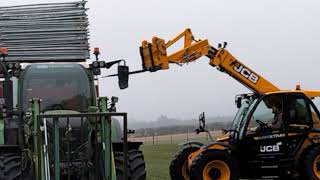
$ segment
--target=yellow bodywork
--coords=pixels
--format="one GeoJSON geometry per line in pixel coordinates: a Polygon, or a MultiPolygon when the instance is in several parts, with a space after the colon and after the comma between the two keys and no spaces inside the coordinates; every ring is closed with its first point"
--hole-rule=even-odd
{"type": "MultiPolygon", "coordinates": [[[[266,95],[280,93],[302,93],[311,99],[318,97],[320,97],[320,91],[316,90],[301,90],[300,85],[294,90],[283,90],[276,86],[265,78],[254,71],[234,57],[226,48],[226,44],[220,45],[216,48],[210,45],[209,41],[207,39],[201,40],[195,40],[195,39],[190,29],[187,29],[166,43],[164,39],[156,37],[153,38],[151,44],[147,41],[143,41],[140,50],[144,70],[152,72],[159,70],[164,70],[169,69],[169,64],[177,64],[181,65],[195,61],[204,56],[208,57],[210,65],[229,75],[251,90],[255,93],[266,95]],[[166,53],[168,49],[182,38],[184,38],[184,44],[183,48],[171,54],[166,53]]],[[[228,148],[216,143],[212,143],[214,144],[202,147],[188,156],[188,167],[189,169],[194,159],[202,152],[208,149],[226,150],[228,148]]],[[[314,143],[319,144],[320,142],[320,138],[319,133],[310,133],[308,138],[302,144],[302,146],[297,153],[296,158],[300,157],[301,153],[314,143]]],[[[208,164],[203,171],[203,177],[209,176],[208,173],[211,167],[218,167],[224,171],[227,179],[231,175],[227,173],[229,172],[228,166],[218,161],[213,161],[212,164],[208,164]]],[[[313,121],[314,128],[320,128],[320,120],[314,112],[312,115],[313,121]]],[[[317,166],[320,162],[320,156],[317,158],[313,167],[317,177],[320,178],[320,171],[318,171],[317,166]]],[[[229,134],[218,137],[217,142],[223,142],[228,144],[229,138],[229,134]]],[[[288,136],[297,136],[298,134],[289,133],[288,136]]]]}
{"type": "Polygon", "coordinates": [[[219,169],[221,172],[221,176],[214,180],[229,180],[231,177],[231,172],[229,167],[224,161],[218,160],[214,160],[210,162],[204,167],[202,176],[204,180],[210,180],[214,179],[210,177],[210,171],[214,169],[219,169]]]}
{"type": "MultiPolygon", "coordinates": [[[[211,145],[206,147],[202,147],[198,150],[192,153],[188,156],[188,166],[190,167],[192,163],[195,158],[196,157],[202,152],[206,149],[211,149],[224,150],[227,148],[223,146],[218,144],[213,144],[211,145]]],[[[216,141],[217,142],[221,142],[228,143],[229,137],[230,139],[229,133],[223,135],[218,137],[216,141]]]]}
{"type": "Polygon", "coordinates": [[[194,42],[193,36],[190,29],[186,29],[185,31],[180,34],[176,37],[166,43],[163,39],[156,37],[152,37],[152,43],[145,41],[142,42],[142,46],[140,48],[141,54],[143,61],[145,71],[146,70],[150,70],[154,68],[163,69],[169,69],[169,63],[186,63],[194,61],[203,56],[206,55],[209,49],[209,45],[208,40],[198,41],[199,42],[194,42]],[[179,40],[184,37],[184,48],[170,55],[167,54],[167,49],[174,44],[179,41],[179,40]]]}
{"type": "Polygon", "coordinates": [[[302,93],[306,95],[308,97],[312,99],[318,97],[320,97],[320,91],[316,90],[281,90],[277,91],[264,93],[266,95],[272,94],[283,93],[302,93]]]}
{"type": "Polygon", "coordinates": [[[173,63],[176,64],[184,64],[189,63],[195,61],[204,56],[206,56],[210,58],[209,64],[228,74],[241,83],[247,87],[255,92],[259,93],[263,93],[275,91],[281,90],[280,89],[264,78],[259,75],[255,72],[243,64],[238,60],[230,53],[223,47],[215,48],[210,45],[208,39],[202,40],[195,40],[193,35],[190,29],[186,29],[186,30],[171,40],[166,43],[165,40],[157,37],[152,38],[152,44],[147,41],[143,41],[140,50],[143,63],[144,70],[152,71],[169,69],[169,64],[173,63]],[[181,49],[169,55],[168,56],[167,49],[184,37],[184,47],[181,49]]]}
{"type": "Polygon", "coordinates": [[[221,71],[226,73],[254,92],[261,94],[276,92],[282,93],[285,92],[289,93],[294,92],[301,92],[311,98],[320,97],[320,91],[289,90],[285,91],[282,90],[241,62],[230,53],[225,47],[221,47],[221,45],[217,48],[210,45],[208,39],[200,40],[195,40],[195,39],[190,29],[187,29],[166,43],[165,40],[158,37],[153,37],[150,44],[147,40],[143,41],[140,50],[144,70],[153,72],[153,71],[169,69],[169,64],[186,64],[195,61],[204,56],[206,56],[210,59],[209,64],[212,66],[216,67],[221,71]],[[183,48],[168,55],[167,50],[182,38],[184,38],[183,48]]]}

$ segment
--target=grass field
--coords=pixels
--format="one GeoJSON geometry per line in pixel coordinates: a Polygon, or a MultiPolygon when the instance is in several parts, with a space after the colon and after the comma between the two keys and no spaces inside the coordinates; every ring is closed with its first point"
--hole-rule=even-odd
{"type": "Polygon", "coordinates": [[[157,145],[146,145],[142,146],[142,149],[144,153],[146,163],[147,177],[148,180],[170,180],[169,173],[169,167],[171,159],[173,154],[179,150],[179,146],[176,144],[161,144],[157,145]]]}
{"type": "MultiPolygon", "coordinates": [[[[182,147],[177,144],[179,144],[185,142],[186,142],[185,135],[176,135],[172,135],[174,140],[170,139],[170,135],[168,136],[161,136],[157,138],[157,142],[153,145],[152,141],[147,142],[149,141],[144,142],[144,144],[141,148],[144,154],[146,165],[147,176],[147,180],[170,180],[169,172],[169,168],[172,156],[182,148],[182,147]],[[181,136],[182,138],[178,139],[181,136]]],[[[188,140],[206,143],[208,143],[209,138],[204,135],[205,136],[195,135],[194,133],[190,135],[188,140]]],[[[141,141],[143,140],[138,139],[141,141]]]]}

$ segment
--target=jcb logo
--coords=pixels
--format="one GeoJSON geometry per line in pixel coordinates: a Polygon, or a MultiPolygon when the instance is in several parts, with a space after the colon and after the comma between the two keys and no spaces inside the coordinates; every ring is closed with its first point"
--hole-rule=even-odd
{"type": "Polygon", "coordinates": [[[260,147],[260,152],[279,152],[280,150],[280,145],[282,145],[282,142],[279,142],[275,145],[261,146],[260,147]]]}
{"type": "Polygon", "coordinates": [[[236,63],[234,67],[234,70],[239,73],[244,77],[246,78],[255,84],[258,82],[259,78],[259,76],[253,73],[248,69],[242,65],[238,63],[236,63]]]}

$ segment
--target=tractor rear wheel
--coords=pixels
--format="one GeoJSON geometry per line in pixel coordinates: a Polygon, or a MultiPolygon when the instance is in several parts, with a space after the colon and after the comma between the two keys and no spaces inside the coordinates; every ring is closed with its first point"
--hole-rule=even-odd
{"type": "Polygon", "coordinates": [[[22,178],[22,173],[21,158],[20,154],[12,153],[4,153],[0,155],[0,180],[21,180],[22,178]]]}
{"type": "Polygon", "coordinates": [[[219,150],[207,150],[198,155],[192,163],[191,167],[190,168],[190,172],[191,180],[238,180],[239,178],[239,173],[236,161],[231,155],[226,152],[219,150]]]}
{"type": "MultiPolygon", "coordinates": [[[[146,178],[146,174],[144,157],[142,151],[135,149],[128,151],[128,161],[129,159],[127,171],[128,177],[129,180],[145,180],[146,178]]],[[[116,169],[117,180],[122,180],[124,175],[123,165],[124,163],[124,157],[123,152],[114,152],[114,156],[116,169]]]]}
{"type": "Polygon", "coordinates": [[[303,176],[303,179],[310,180],[320,180],[320,146],[315,146],[317,147],[313,147],[307,151],[301,159],[301,165],[302,171],[301,175],[303,176]]]}
{"type": "Polygon", "coordinates": [[[174,155],[170,165],[170,175],[172,180],[189,180],[190,178],[188,164],[188,156],[199,149],[199,147],[197,147],[187,146],[174,155]]]}

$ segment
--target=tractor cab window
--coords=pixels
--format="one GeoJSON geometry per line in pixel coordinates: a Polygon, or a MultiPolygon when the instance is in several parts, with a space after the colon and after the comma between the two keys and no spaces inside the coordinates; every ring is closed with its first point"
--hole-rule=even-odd
{"type": "MultiPolygon", "coordinates": [[[[304,96],[298,95],[289,95],[288,98],[288,119],[289,129],[292,128],[298,128],[309,127],[312,123],[312,118],[309,111],[308,104],[305,99],[304,96]]],[[[313,113],[317,114],[315,112],[313,109],[313,113]]]]}
{"type": "Polygon", "coordinates": [[[72,110],[82,112],[87,111],[88,107],[92,104],[92,90],[90,81],[88,76],[85,70],[81,65],[75,64],[35,64],[27,67],[24,71],[22,75],[21,81],[21,91],[22,95],[20,101],[23,105],[23,111],[27,110],[30,106],[29,100],[33,98],[38,98],[42,99],[41,104],[41,111],[56,110],[72,110]]]}
{"type": "Polygon", "coordinates": [[[283,95],[277,94],[272,94],[274,95],[269,95],[264,97],[259,103],[253,113],[250,119],[247,132],[251,134],[252,132],[256,133],[256,131],[261,131],[262,129],[263,128],[271,130],[269,131],[274,131],[281,130],[283,126],[283,95]]]}

